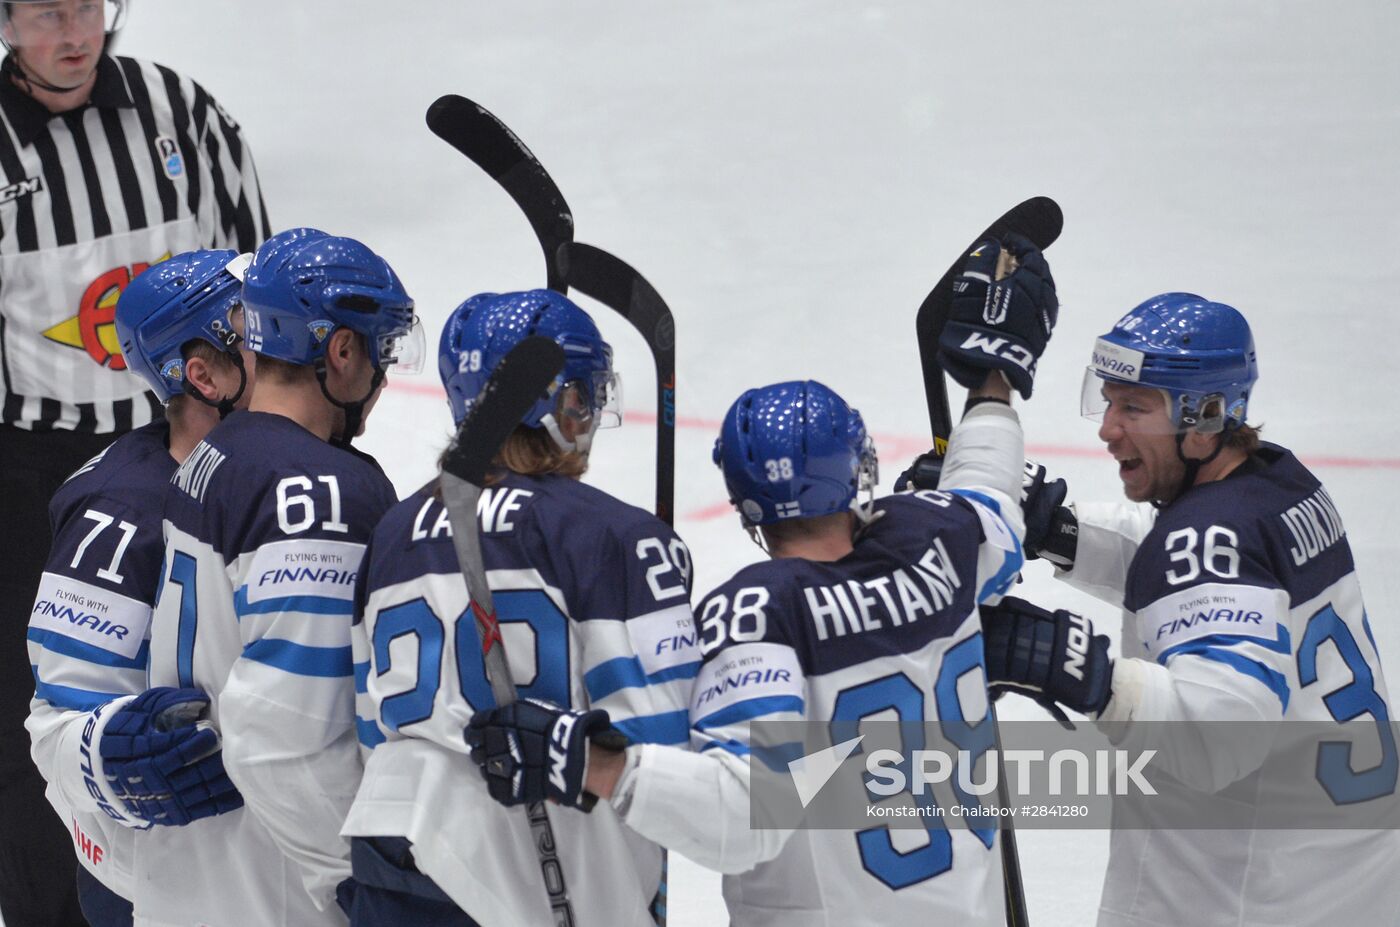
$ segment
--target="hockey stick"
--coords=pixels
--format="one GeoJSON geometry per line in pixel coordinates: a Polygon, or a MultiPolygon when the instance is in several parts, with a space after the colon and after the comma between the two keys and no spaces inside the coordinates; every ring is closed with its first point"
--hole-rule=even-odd
{"type": "Polygon", "coordinates": [[[560,245],[573,239],[574,227],[572,214],[558,187],[531,151],[503,122],[482,106],[462,96],[451,94],[441,97],[430,106],[425,117],[430,130],[479,166],[503,187],[521,209],[532,227],[545,255],[548,288],[565,292],[555,260],[560,245]]]}
{"type": "Polygon", "coordinates": [[[633,268],[608,252],[585,243],[569,242],[560,247],[557,262],[563,282],[616,311],[641,333],[653,357],[657,383],[656,407],[656,515],[669,525],[673,523],[675,446],[675,328],[671,311],[654,287],[633,268]]]}
{"type": "MultiPolygon", "coordinates": [[[[497,706],[517,701],[516,687],[511,676],[484,565],[476,512],[490,462],[517,425],[564,367],[564,352],[552,339],[531,336],[518,343],[498,365],[458,430],[452,445],[444,457],[440,484],[443,501],[449,516],[457,559],[466,584],[487,676],[497,706]]],[[[544,803],[538,801],[526,808],[555,927],[571,927],[575,922],[553,831],[544,803]]]]}
{"type": "Polygon", "coordinates": [[[946,452],[947,442],[953,425],[945,379],[936,358],[938,340],[946,323],[953,295],[953,283],[962,268],[966,257],[977,243],[988,238],[999,238],[1012,233],[1023,235],[1043,250],[1053,244],[1062,230],[1063,214],[1057,203],[1049,197],[1039,196],[1025,200],[1001,216],[973,241],[931,290],[919,308],[916,320],[916,331],[921,360],[928,412],[936,451],[940,456],[946,452]]]}
{"type": "MultiPolygon", "coordinates": [[[[505,189],[525,215],[545,253],[548,287],[565,294],[568,288],[560,263],[565,258],[564,249],[574,238],[573,216],[562,194],[541,163],[517,135],[483,106],[461,96],[449,94],[438,99],[429,109],[426,117],[429,129],[483,169],[505,189]]],[[[658,374],[657,515],[669,525],[672,521],[674,485],[674,341],[669,310],[643,279],[642,284],[654,299],[644,300],[635,314],[628,311],[633,301],[624,298],[615,303],[601,300],[638,326],[654,356],[658,374]],[[647,307],[659,305],[670,335],[664,333],[658,316],[647,307]],[[643,328],[642,317],[658,319],[643,328]],[[666,374],[662,373],[664,351],[666,374]]],[[[661,883],[650,910],[658,927],[666,926],[666,899],[668,876],[668,854],[663,847],[661,883]]],[[[640,281],[640,276],[616,259],[611,259],[640,281]]],[[[598,262],[584,256],[583,262],[595,268],[598,262]]]]}
{"type": "MultiPolygon", "coordinates": [[[[944,374],[937,360],[938,340],[946,324],[951,307],[954,281],[964,265],[967,256],[978,243],[988,238],[999,238],[1013,233],[1025,236],[1043,250],[1058,238],[1063,226],[1063,213],[1055,201],[1047,197],[1034,197],[1019,204],[1000,217],[972,242],[932,289],[919,308],[916,320],[916,329],[935,453],[941,457],[946,451],[953,424],[944,374]]],[[[1001,848],[1006,909],[1005,914],[1007,927],[1030,927],[1014,826],[1010,817],[1002,817],[1001,848]]],[[[998,799],[1004,808],[1011,806],[1004,768],[998,778],[998,799]]],[[[989,703],[998,758],[1002,751],[995,706],[989,703]]]]}
{"type": "MultiPolygon", "coordinates": [[[[616,257],[594,246],[570,241],[560,245],[556,262],[564,288],[571,286],[619,313],[641,333],[653,357],[657,386],[655,481],[655,514],[668,525],[673,524],[674,502],[675,407],[675,334],[673,318],[669,308],[654,287],[634,269],[616,257]]],[[[666,927],[669,859],[663,847],[660,885],[651,906],[651,914],[658,927],[666,927]]]]}

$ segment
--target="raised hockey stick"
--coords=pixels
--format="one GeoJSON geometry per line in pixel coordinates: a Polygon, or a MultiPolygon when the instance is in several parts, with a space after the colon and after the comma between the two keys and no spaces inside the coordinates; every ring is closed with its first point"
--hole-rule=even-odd
{"type": "MultiPolygon", "coordinates": [[[[525,415],[564,367],[564,351],[552,339],[531,336],[518,343],[498,365],[463,421],[443,461],[440,482],[442,496],[453,532],[453,544],[466,585],[491,691],[498,706],[517,701],[516,687],[511,676],[484,565],[476,512],[490,462],[525,415]]],[[[529,804],[526,809],[555,927],[571,927],[575,921],[553,832],[544,802],[529,804]]]]}
{"type": "Polygon", "coordinates": [[[965,248],[960,257],[933,287],[919,308],[916,320],[916,331],[922,366],[927,406],[936,452],[940,455],[946,452],[947,442],[953,425],[945,379],[936,357],[939,338],[947,321],[953,294],[953,283],[963,266],[966,257],[977,243],[988,238],[998,238],[1011,233],[1023,235],[1043,250],[1051,245],[1058,238],[1063,226],[1063,214],[1058,204],[1050,197],[1038,196],[1025,200],[1001,216],[965,248]]]}
{"type": "MultiPolygon", "coordinates": [[[[953,295],[953,284],[975,244],[988,238],[1000,238],[1010,233],[1022,234],[1043,250],[1058,238],[1063,226],[1063,213],[1055,201],[1047,197],[1034,197],[1015,206],[993,223],[971,243],[932,289],[919,308],[916,323],[928,412],[934,441],[934,450],[940,457],[945,453],[953,425],[944,373],[936,358],[938,340],[947,322],[953,295]]],[[[1014,826],[1010,817],[1001,817],[1001,849],[1007,927],[1030,927],[1014,826]]],[[[1005,771],[1001,768],[998,780],[998,799],[1004,807],[1011,806],[1005,771]]],[[[1001,754],[1001,744],[994,705],[989,704],[998,758],[1001,754]]]]}
{"type": "Polygon", "coordinates": [[[563,282],[616,311],[641,333],[653,358],[657,382],[656,405],[656,455],[655,462],[656,494],[655,513],[668,525],[673,524],[674,501],[675,429],[675,329],[672,313],[655,288],[632,267],[608,252],[586,243],[568,242],[560,247],[557,261],[563,282]]]}
{"type": "MultiPolygon", "coordinates": [[[[483,169],[505,189],[526,216],[546,256],[548,287],[565,294],[568,288],[560,264],[566,246],[574,237],[573,216],[559,189],[541,163],[520,138],[486,108],[457,94],[440,97],[429,109],[426,120],[431,130],[483,169]]],[[[655,299],[645,300],[635,313],[628,311],[633,301],[605,302],[638,326],[654,356],[658,374],[658,408],[656,481],[657,489],[657,516],[672,523],[674,484],[674,364],[673,326],[666,338],[659,323],[642,329],[642,318],[650,318],[646,307],[657,303],[669,326],[670,312],[645,280],[641,282],[655,299]],[[666,354],[667,373],[662,374],[662,349],[666,354]]],[[[650,910],[658,927],[665,927],[669,856],[663,847],[661,883],[650,910]]],[[[583,257],[590,281],[599,279],[592,270],[599,262],[583,257]]],[[[640,276],[616,259],[611,259],[640,281],[640,276]]],[[[605,284],[610,293],[619,287],[605,284]]]]}
{"type": "MultiPolygon", "coordinates": [[[[673,524],[674,510],[675,402],[675,331],[672,313],[655,288],[628,264],[595,246],[571,241],[560,245],[556,262],[564,288],[571,286],[619,313],[641,333],[653,357],[657,386],[655,478],[655,514],[667,524],[673,524]]],[[[661,882],[651,906],[651,914],[658,927],[667,927],[668,851],[663,848],[661,882]]]]}
{"type": "Polygon", "coordinates": [[[479,166],[502,186],[522,210],[534,231],[545,255],[548,288],[565,292],[555,260],[560,245],[573,239],[574,227],[572,214],[558,187],[528,147],[500,120],[484,107],[460,95],[450,94],[441,97],[430,106],[425,117],[430,130],[479,166]]]}

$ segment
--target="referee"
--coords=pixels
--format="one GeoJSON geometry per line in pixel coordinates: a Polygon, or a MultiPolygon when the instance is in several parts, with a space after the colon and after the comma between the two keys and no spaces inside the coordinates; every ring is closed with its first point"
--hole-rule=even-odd
{"type": "Polygon", "coordinates": [[[25,642],[29,615],[50,542],[47,503],[64,478],[120,435],[161,415],[161,405],[125,367],[113,325],[114,305],[127,282],[151,264],[196,247],[252,251],[269,231],[252,159],[238,126],[201,86],[161,65],[108,54],[129,0],[0,0],[0,34],[8,54],[0,65],[0,404],[0,528],[5,536],[0,561],[0,912],[9,927],[84,926],[74,887],[78,857],[68,824],[44,799],[44,783],[31,761],[24,723],[35,687],[25,642]]]}

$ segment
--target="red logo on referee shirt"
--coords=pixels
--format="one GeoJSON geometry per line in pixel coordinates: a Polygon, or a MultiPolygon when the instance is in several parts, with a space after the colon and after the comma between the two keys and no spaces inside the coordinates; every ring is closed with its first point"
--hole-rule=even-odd
{"type": "Polygon", "coordinates": [[[81,298],[77,315],[69,318],[43,331],[44,337],[61,344],[84,350],[95,363],[113,370],[125,370],[127,365],[121,353],[114,323],[115,307],[122,292],[128,283],[152,264],[160,262],[172,257],[169,251],[154,261],[113,268],[101,274],[87,286],[81,298]]]}

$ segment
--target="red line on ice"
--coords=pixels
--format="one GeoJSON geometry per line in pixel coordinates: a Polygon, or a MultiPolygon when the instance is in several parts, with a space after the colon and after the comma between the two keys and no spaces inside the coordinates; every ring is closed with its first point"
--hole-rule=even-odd
{"type": "MultiPolygon", "coordinates": [[[[1400,458],[1335,456],[1331,455],[1308,455],[1301,458],[1309,467],[1343,469],[1377,469],[1400,470],[1400,458]]],[[[875,442],[884,461],[901,461],[912,458],[929,447],[929,440],[925,437],[909,435],[875,434],[875,442]]],[[[1100,458],[1107,453],[1101,446],[1067,445],[1030,443],[1026,447],[1027,454],[1034,458],[1100,458]]],[[[395,378],[390,385],[392,390],[441,400],[446,396],[440,386],[426,382],[409,382],[395,378]]],[[[732,514],[732,506],[726,501],[705,506],[682,514],[681,519],[692,521],[706,521],[732,514]]],[[[695,416],[678,416],[676,422],[678,429],[698,429],[713,434],[718,432],[722,422],[695,416]]],[[[650,411],[626,409],[625,421],[654,425],[657,415],[650,411]]]]}

